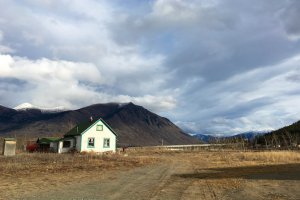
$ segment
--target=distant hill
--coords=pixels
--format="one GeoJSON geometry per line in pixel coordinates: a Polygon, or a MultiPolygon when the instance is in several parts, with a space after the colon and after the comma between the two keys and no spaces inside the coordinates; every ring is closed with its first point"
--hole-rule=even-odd
{"type": "Polygon", "coordinates": [[[284,146],[289,146],[297,144],[300,144],[300,121],[299,121],[274,131],[272,131],[262,136],[257,137],[256,142],[256,143],[265,145],[266,144],[271,145],[275,146],[273,145],[279,146],[277,145],[284,146]]]}
{"type": "Polygon", "coordinates": [[[254,140],[257,136],[266,134],[266,132],[260,131],[259,132],[255,131],[251,131],[242,133],[232,136],[229,137],[231,138],[242,138],[246,139],[250,141],[254,140]]]}
{"type": "Polygon", "coordinates": [[[170,144],[186,144],[199,143],[199,141],[184,132],[169,120],[154,113],[153,113],[142,107],[131,103],[125,104],[109,103],[107,104],[97,104],[75,110],[56,112],[48,112],[35,108],[18,109],[18,110],[7,108],[0,105],[0,135],[24,136],[28,137],[47,136],[61,136],[77,124],[89,120],[91,115],[94,119],[102,118],[115,130],[118,135],[118,146],[126,146],[130,145],[135,146],[140,146],[159,145],[163,142],[165,145],[170,144]]]}
{"type": "Polygon", "coordinates": [[[206,143],[211,143],[225,141],[223,140],[230,141],[234,141],[242,139],[248,139],[246,140],[250,141],[254,140],[256,136],[265,134],[265,132],[257,132],[254,131],[250,132],[246,132],[231,136],[227,136],[219,137],[203,134],[196,134],[192,136],[206,143]]]}
{"type": "Polygon", "coordinates": [[[192,136],[200,140],[201,141],[203,141],[205,143],[209,143],[216,140],[216,137],[204,134],[196,134],[192,136]]]}

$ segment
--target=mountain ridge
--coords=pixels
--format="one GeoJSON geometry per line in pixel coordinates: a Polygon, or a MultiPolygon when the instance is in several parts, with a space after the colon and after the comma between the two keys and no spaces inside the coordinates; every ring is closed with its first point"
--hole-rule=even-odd
{"type": "Polygon", "coordinates": [[[94,119],[103,118],[118,134],[118,144],[121,146],[141,146],[160,145],[162,141],[166,144],[188,144],[200,142],[185,133],[168,119],[151,112],[141,106],[136,105],[132,103],[125,104],[111,103],[105,104],[95,104],[75,110],[71,110],[54,113],[44,113],[40,110],[32,109],[16,111],[16,110],[0,106],[0,132],[6,135],[15,135],[31,137],[46,136],[61,136],[76,125],[87,120],[92,116],[94,119]]]}
{"type": "Polygon", "coordinates": [[[258,136],[266,134],[268,132],[260,131],[247,131],[249,132],[245,132],[233,135],[227,136],[215,136],[204,134],[194,134],[193,137],[195,137],[203,141],[204,142],[209,143],[218,141],[222,140],[226,140],[243,139],[248,139],[246,140],[251,141],[253,140],[258,136]]]}
{"type": "Polygon", "coordinates": [[[256,139],[256,143],[265,145],[280,146],[292,146],[299,145],[300,143],[300,121],[297,121],[292,124],[273,131],[271,131],[262,136],[257,137],[256,139]]]}

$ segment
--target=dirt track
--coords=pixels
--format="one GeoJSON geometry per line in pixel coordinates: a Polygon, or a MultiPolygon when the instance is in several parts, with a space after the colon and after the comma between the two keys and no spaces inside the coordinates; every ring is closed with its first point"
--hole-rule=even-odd
{"type": "Polygon", "coordinates": [[[71,185],[53,189],[45,193],[33,193],[24,199],[132,199],[136,200],[141,199],[235,199],[300,199],[300,163],[293,164],[269,165],[237,166],[232,166],[228,167],[220,162],[216,167],[216,161],[208,154],[199,155],[191,154],[179,154],[177,155],[168,155],[163,157],[163,161],[158,163],[125,171],[103,173],[97,179],[97,174],[89,180],[88,177],[78,183],[71,185]]]}

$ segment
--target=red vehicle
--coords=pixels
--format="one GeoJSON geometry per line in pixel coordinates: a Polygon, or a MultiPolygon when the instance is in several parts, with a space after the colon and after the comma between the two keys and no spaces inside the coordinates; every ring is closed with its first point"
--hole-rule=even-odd
{"type": "Polygon", "coordinates": [[[29,144],[26,146],[26,150],[29,152],[36,152],[38,148],[38,144],[36,143],[31,143],[33,144],[29,144]]]}

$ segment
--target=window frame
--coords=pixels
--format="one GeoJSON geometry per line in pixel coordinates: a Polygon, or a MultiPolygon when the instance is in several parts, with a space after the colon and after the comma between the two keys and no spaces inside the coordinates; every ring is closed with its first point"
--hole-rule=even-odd
{"type": "Polygon", "coordinates": [[[95,137],[88,137],[87,140],[87,148],[95,148],[95,137]],[[92,139],[93,139],[93,146],[91,146],[89,140],[92,139]]]}
{"type": "Polygon", "coordinates": [[[104,138],[103,141],[103,148],[110,148],[110,138],[104,138]],[[108,141],[108,146],[106,146],[106,141],[108,141]]]}
{"type": "Polygon", "coordinates": [[[99,124],[97,124],[96,127],[96,131],[103,131],[103,125],[99,124]],[[101,128],[100,129],[100,127],[101,127],[101,128]]]}

